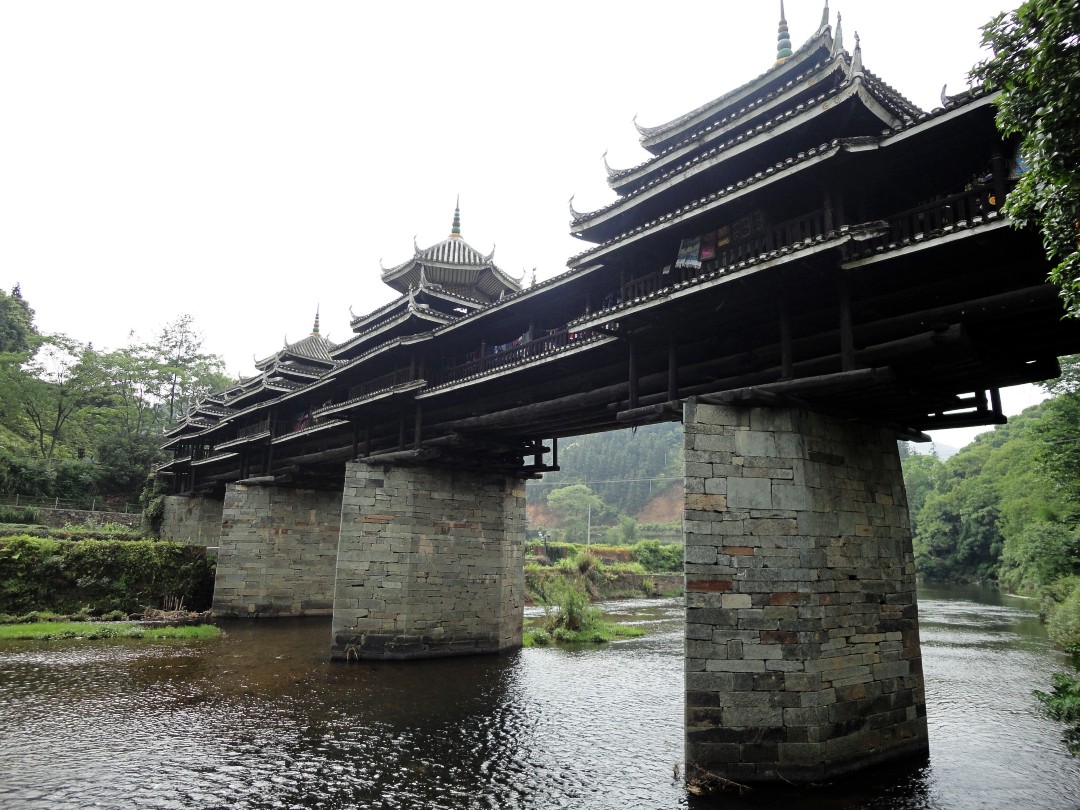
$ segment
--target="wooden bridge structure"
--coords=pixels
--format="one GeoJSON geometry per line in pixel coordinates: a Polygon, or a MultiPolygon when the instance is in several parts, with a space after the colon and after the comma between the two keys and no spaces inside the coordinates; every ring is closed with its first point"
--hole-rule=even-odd
{"type": "Polygon", "coordinates": [[[514,649],[522,642],[524,479],[558,468],[558,439],[663,420],[683,420],[686,429],[687,757],[694,769],[741,781],[811,781],[927,749],[910,534],[895,439],[924,439],[927,429],[1003,423],[999,389],[1057,376],[1057,356],[1080,350],[1080,326],[1065,315],[1036,234],[1014,229],[999,209],[1023,164],[994,128],[994,93],[972,89],[924,113],[863,66],[861,45],[848,52],[826,6],[820,27],[800,48],[791,48],[783,21],[776,63],[756,79],[662,126],[638,128],[649,157],[629,170],[606,169],[617,200],[595,212],[571,212],[571,231],[590,245],[558,276],[524,288],[463,239],[457,211],[450,237],[381,274],[399,296],[385,306],[352,320],[353,338],[336,345],[314,332],[258,363],[258,374],[199,402],[166,437],[174,458],[160,470],[173,481],[166,532],[220,547],[215,612],[242,615],[333,614],[332,657],[343,659],[427,657],[514,649]]]}

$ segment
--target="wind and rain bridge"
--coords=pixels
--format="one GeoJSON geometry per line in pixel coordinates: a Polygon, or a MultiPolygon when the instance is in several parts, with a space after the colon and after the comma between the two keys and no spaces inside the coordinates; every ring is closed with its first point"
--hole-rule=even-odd
{"type": "Polygon", "coordinates": [[[175,457],[159,471],[172,478],[164,533],[219,548],[214,613],[255,616],[333,615],[332,658],[403,659],[506,651],[521,645],[524,595],[525,479],[557,468],[559,438],[677,419],[685,426],[686,757],[690,767],[741,782],[813,781],[928,749],[911,536],[896,441],[937,428],[1003,423],[999,388],[1058,376],[1057,356],[1080,351],[1080,323],[1066,318],[1037,234],[1014,229],[999,208],[1024,166],[994,127],[994,92],[971,89],[923,112],[865,67],[857,36],[849,52],[826,4],[818,31],[794,49],[782,19],[775,63],[753,80],[659,127],[637,126],[648,158],[630,169],[606,169],[616,200],[596,212],[571,211],[571,231],[589,245],[559,276],[526,287],[465,241],[456,210],[450,237],[381,272],[396,299],[351,321],[353,336],[338,345],[314,331],[257,363],[257,374],[200,401],[166,436],[175,457]]]}

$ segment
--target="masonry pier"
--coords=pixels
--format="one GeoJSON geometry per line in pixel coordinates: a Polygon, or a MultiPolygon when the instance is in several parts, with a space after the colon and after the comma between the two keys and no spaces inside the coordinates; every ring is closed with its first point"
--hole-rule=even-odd
{"type": "Polygon", "coordinates": [[[341,515],[331,656],[336,659],[369,658],[401,659],[497,652],[521,646],[524,593],[523,552],[525,525],[525,483],[511,476],[427,467],[408,467],[352,462],[347,465],[341,515]]]}
{"type": "Polygon", "coordinates": [[[330,615],[333,611],[333,587],[342,496],[341,492],[231,483],[226,488],[222,513],[213,609],[215,616],[279,616],[330,615]]]}
{"type": "Polygon", "coordinates": [[[726,406],[690,400],[685,406],[686,668],[686,756],[689,774],[709,772],[739,782],[812,781],[928,749],[912,546],[903,484],[894,432],[796,409],[726,406]]]}

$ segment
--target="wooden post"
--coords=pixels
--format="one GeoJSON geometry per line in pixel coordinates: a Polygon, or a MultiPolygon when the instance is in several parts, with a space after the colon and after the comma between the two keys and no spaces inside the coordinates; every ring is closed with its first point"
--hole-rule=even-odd
{"type": "Polygon", "coordinates": [[[793,348],[791,331],[789,306],[786,294],[782,292],[779,299],[780,313],[780,339],[781,361],[781,379],[787,380],[793,378],[794,374],[793,348]]]}
{"type": "Polygon", "coordinates": [[[417,402],[415,407],[414,426],[413,449],[419,450],[421,445],[422,425],[422,403],[417,402]]]}
{"type": "Polygon", "coordinates": [[[851,306],[849,284],[846,276],[841,275],[838,280],[838,289],[842,370],[848,371],[856,369],[851,306]]]}
{"type": "Polygon", "coordinates": [[[633,338],[628,339],[629,355],[629,409],[635,409],[638,405],[639,388],[637,356],[635,344],[633,338]]]}
{"type": "Polygon", "coordinates": [[[674,333],[670,333],[668,339],[668,372],[667,393],[669,401],[674,401],[678,399],[678,360],[677,343],[674,333]]]}
{"type": "Polygon", "coordinates": [[[993,182],[994,207],[1000,209],[1004,202],[1007,191],[1007,162],[1003,155],[999,152],[995,152],[992,156],[991,161],[991,166],[993,182]]]}

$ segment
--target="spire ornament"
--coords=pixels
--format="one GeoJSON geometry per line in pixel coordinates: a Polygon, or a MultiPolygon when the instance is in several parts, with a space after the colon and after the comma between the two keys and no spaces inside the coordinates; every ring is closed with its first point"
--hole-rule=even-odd
{"type": "Polygon", "coordinates": [[[835,35],[829,57],[834,58],[843,53],[842,15],[838,11],[837,20],[835,35]]]}
{"type": "Polygon", "coordinates": [[[455,205],[454,217],[453,217],[451,237],[461,238],[460,215],[460,195],[458,195],[455,205]]]}
{"type": "Polygon", "coordinates": [[[317,308],[314,320],[312,335],[318,337],[320,333],[320,307],[317,303],[317,308]]]}
{"type": "Polygon", "coordinates": [[[821,21],[819,25],[819,30],[826,28],[829,24],[830,13],[828,0],[826,0],[822,14],[821,21]]]}
{"type": "Polygon", "coordinates": [[[853,78],[854,76],[863,74],[863,68],[861,47],[860,38],[857,30],[855,33],[855,46],[852,55],[852,61],[848,71],[848,78],[853,78]]]}
{"type": "Polygon", "coordinates": [[[777,46],[777,58],[774,66],[784,63],[793,53],[785,13],[783,0],[781,0],[780,7],[781,19],[778,27],[777,46]]]}

